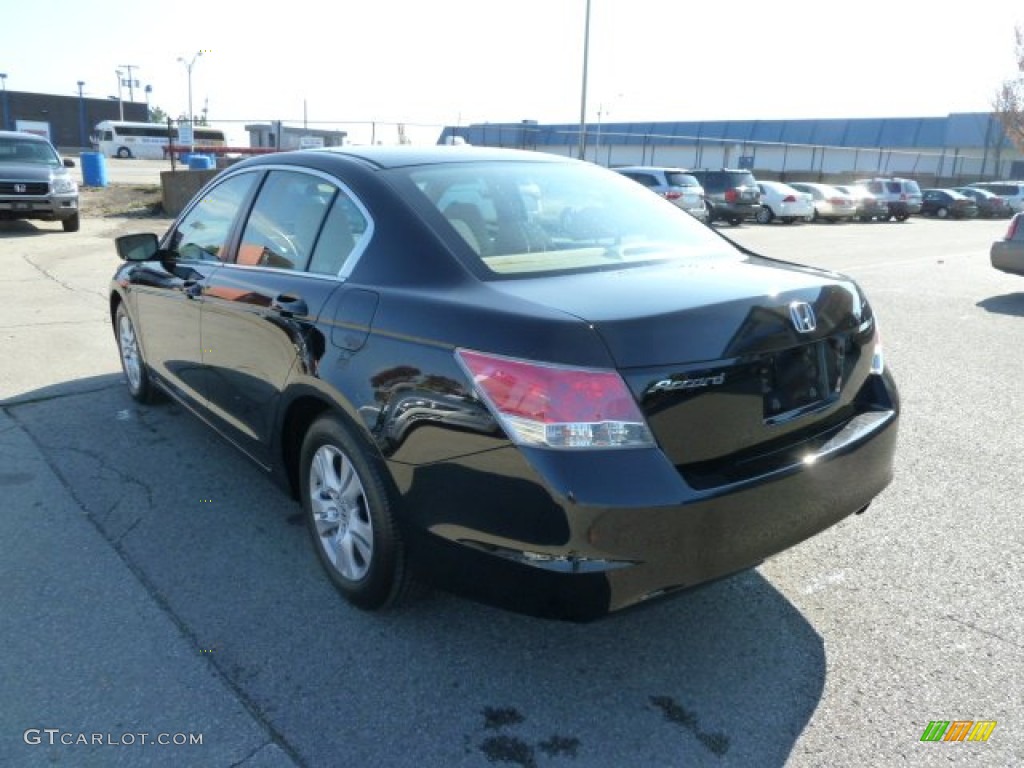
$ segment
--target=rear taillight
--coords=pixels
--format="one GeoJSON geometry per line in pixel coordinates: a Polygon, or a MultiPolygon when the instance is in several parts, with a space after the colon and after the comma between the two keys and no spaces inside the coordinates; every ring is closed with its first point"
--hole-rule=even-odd
{"type": "Polygon", "coordinates": [[[676,200],[682,197],[682,193],[678,191],[669,191],[664,194],[665,198],[669,200],[676,200]]]}
{"type": "Polygon", "coordinates": [[[783,200],[782,202],[787,203],[791,203],[796,202],[796,197],[793,195],[787,195],[783,200]]]}
{"type": "Polygon", "coordinates": [[[1022,216],[1018,215],[1012,218],[1007,231],[1004,237],[1005,240],[1011,240],[1015,239],[1018,228],[1019,228],[1022,216]]]}
{"type": "Polygon", "coordinates": [[[725,191],[724,196],[725,200],[730,203],[734,203],[740,198],[739,190],[733,188],[725,191]]]}
{"type": "Polygon", "coordinates": [[[456,357],[473,380],[481,396],[514,442],[539,447],[581,449],[594,448],[649,447],[654,444],[652,436],[625,382],[615,371],[588,369],[534,362],[461,349],[456,351],[456,357]]]}

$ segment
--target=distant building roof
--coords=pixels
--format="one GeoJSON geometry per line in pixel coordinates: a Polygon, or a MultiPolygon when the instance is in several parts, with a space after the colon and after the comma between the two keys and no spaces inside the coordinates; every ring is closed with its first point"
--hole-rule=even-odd
{"type": "MultiPolygon", "coordinates": [[[[943,117],[863,118],[609,123],[587,123],[586,130],[589,140],[600,135],[602,142],[632,145],[647,142],[661,145],[692,144],[698,139],[703,143],[756,143],[904,149],[940,148],[978,148],[1010,145],[998,120],[992,113],[955,113],[943,117]]],[[[460,136],[469,144],[552,146],[576,144],[579,140],[579,124],[538,124],[532,121],[518,123],[486,123],[459,127],[445,126],[437,142],[443,144],[449,137],[460,136]]]]}

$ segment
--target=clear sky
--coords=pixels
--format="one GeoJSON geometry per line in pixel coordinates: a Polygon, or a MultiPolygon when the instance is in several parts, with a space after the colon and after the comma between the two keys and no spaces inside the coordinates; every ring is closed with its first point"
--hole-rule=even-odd
{"type": "MultiPolygon", "coordinates": [[[[0,69],[10,90],[76,95],[79,79],[88,97],[117,96],[117,67],[134,64],[135,101],[145,102],[144,85],[152,85],[151,103],[175,117],[188,111],[188,74],[183,62],[202,50],[192,69],[193,110],[198,114],[206,103],[211,121],[284,121],[404,123],[429,126],[430,141],[444,124],[517,121],[579,122],[586,0],[304,0],[260,3],[223,0],[54,0],[42,5],[0,0],[0,69]]],[[[925,116],[990,109],[996,87],[1015,73],[1013,30],[1024,23],[1024,0],[823,3],[798,0],[695,2],[688,0],[591,0],[587,119],[593,122],[925,116]]]]}

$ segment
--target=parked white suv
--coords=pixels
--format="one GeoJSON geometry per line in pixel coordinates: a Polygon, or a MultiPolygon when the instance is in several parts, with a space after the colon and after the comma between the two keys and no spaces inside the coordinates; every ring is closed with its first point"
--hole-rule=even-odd
{"type": "Polygon", "coordinates": [[[1015,213],[1024,211],[1024,181],[999,181],[997,182],[977,182],[969,184],[967,186],[986,190],[1003,198],[1015,213]]]}
{"type": "Polygon", "coordinates": [[[857,179],[856,183],[865,186],[875,197],[888,205],[889,216],[882,219],[893,218],[901,222],[906,221],[909,217],[920,213],[923,199],[921,190],[916,180],[896,177],[876,177],[868,179],[857,179]]]}
{"type": "Polygon", "coordinates": [[[696,178],[682,169],[669,167],[643,166],[624,166],[611,169],[647,187],[661,196],[666,198],[698,219],[705,220],[707,214],[704,197],[704,190],[696,178]]]}

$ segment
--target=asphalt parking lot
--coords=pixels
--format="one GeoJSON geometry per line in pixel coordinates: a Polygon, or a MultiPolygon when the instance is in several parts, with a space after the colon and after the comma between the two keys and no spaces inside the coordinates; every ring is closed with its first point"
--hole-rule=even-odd
{"type": "MultiPolygon", "coordinates": [[[[755,569],[689,593],[589,625],[553,623],[502,612],[435,593],[394,614],[366,615],[347,606],[323,577],[293,503],[232,449],[175,405],[139,407],[124,388],[105,304],[107,281],[117,261],[110,240],[117,233],[165,227],[163,219],[84,219],[81,233],[65,234],[54,224],[0,223],[0,284],[8,307],[0,317],[0,488],[0,577],[5,585],[0,658],[0,764],[223,766],[755,766],[1024,765],[1024,599],[1015,591],[1024,573],[1020,491],[1024,484],[1020,349],[1024,340],[1024,280],[991,270],[987,250],[1007,222],[914,220],[907,223],[720,227],[720,232],[765,255],[846,271],[861,282],[881,319],[886,355],[902,390],[903,412],[896,480],[870,509],[755,569]],[[927,724],[937,720],[997,721],[988,742],[922,743],[927,724]],[[202,744],[151,744],[156,735],[202,734],[202,744]],[[60,736],[99,735],[106,743],[62,743],[60,736]]],[[[144,181],[143,161],[110,161],[111,180],[144,181]]]]}

